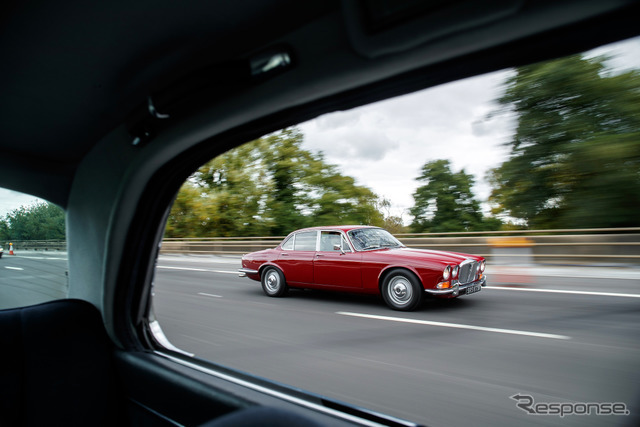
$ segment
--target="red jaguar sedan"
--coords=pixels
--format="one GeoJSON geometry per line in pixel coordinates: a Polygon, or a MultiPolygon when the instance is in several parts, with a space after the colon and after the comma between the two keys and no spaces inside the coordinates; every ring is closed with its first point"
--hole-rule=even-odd
{"type": "Polygon", "coordinates": [[[276,297],[284,295],[289,288],[317,289],[372,294],[381,294],[386,304],[394,310],[411,311],[419,306],[425,294],[442,298],[453,298],[478,292],[486,285],[485,260],[482,256],[451,252],[407,248],[385,229],[368,226],[331,226],[307,228],[292,232],[276,248],[263,250],[247,254],[242,257],[242,267],[239,271],[240,276],[261,282],[263,290],[267,296],[276,297]]]}

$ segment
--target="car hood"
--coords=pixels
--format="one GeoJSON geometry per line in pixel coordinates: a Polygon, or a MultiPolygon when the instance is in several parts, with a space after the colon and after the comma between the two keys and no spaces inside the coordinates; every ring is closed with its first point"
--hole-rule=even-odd
{"type": "Polygon", "coordinates": [[[392,248],[384,251],[385,254],[400,258],[414,260],[422,260],[430,262],[437,262],[445,264],[458,264],[465,260],[470,258],[477,259],[477,257],[466,254],[444,251],[408,248],[392,248]]]}

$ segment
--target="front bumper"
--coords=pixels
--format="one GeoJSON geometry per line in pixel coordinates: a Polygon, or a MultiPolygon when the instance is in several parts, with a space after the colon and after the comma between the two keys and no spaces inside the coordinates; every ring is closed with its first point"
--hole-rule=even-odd
{"type": "Polygon", "coordinates": [[[465,295],[467,288],[473,287],[479,285],[482,287],[486,286],[486,282],[487,276],[484,274],[482,278],[476,281],[467,283],[462,285],[457,282],[450,288],[444,289],[425,289],[425,292],[431,295],[438,296],[450,296],[455,297],[461,295],[465,295]]]}
{"type": "Polygon", "coordinates": [[[245,277],[248,275],[256,275],[260,272],[257,270],[249,269],[245,268],[241,268],[237,271],[239,272],[239,277],[245,277]]]}

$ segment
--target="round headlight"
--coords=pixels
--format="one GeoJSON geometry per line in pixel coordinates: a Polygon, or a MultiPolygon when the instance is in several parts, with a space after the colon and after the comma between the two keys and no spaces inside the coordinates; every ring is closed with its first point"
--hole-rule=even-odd
{"type": "Polygon", "coordinates": [[[451,275],[451,277],[455,279],[456,278],[457,278],[459,271],[459,267],[457,264],[455,267],[454,265],[451,275]]]}
{"type": "Polygon", "coordinates": [[[445,281],[449,280],[451,272],[451,270],[450,266],[446,266],[443,272],[443,278],[445,281]]]}
{"type": "Polygon", "coordinates": [[[480,268],[480,272],[484,272],[486,266],[485,265],[485,261],[484,259],[481,263],[480,268]]]}

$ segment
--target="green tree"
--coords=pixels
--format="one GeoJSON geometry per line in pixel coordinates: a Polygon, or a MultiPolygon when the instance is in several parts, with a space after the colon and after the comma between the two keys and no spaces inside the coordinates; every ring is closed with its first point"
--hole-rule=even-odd
{"type": "Polygon", "coordinates": [[[7,214],[4,221],[4,226],[0,223],[0,231],[4,236],[5,240],[65,240],[65,215],[63,210],[54,204],[44,202],[31,206],[23,206],[7,214]]]}
{"type": "Polygon", "coordinates": [[[455,173],[451,171],[451,166],[449,160],[437,160],[426,163],[422,168],[422,174],[416,179],[424,184],[419,187],[413,195],[415,203],[409,212],[415,217],[410,229],[415,232],[440,232],[481,230],[486,228],[485,222],[479,204],[472,193],[473,177],[462,170],[455,173]]]}
{"type": "Polygon", "coordinates": [[[404,225],[402,217],[396,215],[392,215],[391,210],[392,205],[388,199],[384,198],[379,198],[376,204],[376,209],[383,214],[383,222],[382,227],[384,228],[394,235],[408,232],[408,227],[404,225]]]}
{"type": "Polygon", "coordinates": [[[229,151],[205,164],[187,180],[180,191],[168,219],[166,237],[223,236],[283,235],[295,229],[313,225],[322,225],[348,223],[382,225],[384,216],[375,207],[377,197],[370,189],[356,184],[353,178],[342,175],[336,167],[327,163],[321,153],[316,154],[302,148],[303,136],[297,129],[291,128],[264,137],[229,151]]]}
{"type": "Polygon", "coordinates": [[[183,185],[178,193],[167,222],[165,237],[236,236],[262,235],[268,232],[268,223],[263,216],[266,195],[269,191],[269,186],[260,157],[260,144],[259,140],[229,151],[211,160],[198,169],[183,185]]]}
{"type": "Polygon", "coordinates": [[[510,159],[489,173],[488,177],[493,189],[490,199],[495,212],[524,220],[530,228],[595,227],[640,225],[637,209],[640,203],[640,75],[637,70],[616,74],[606,68],[606,57],[588,59],[577,55],[552,61],[521,67],[506,81],[504,94],[498,101],[504,110],[514,112],[517,117],[517,129],[510,143],[511,149],[510,159]]]}
{"type": "Polygon", "coordinates": [[[10,232],[9,225],[7,221],[3,219],[0,219],[0,243],[6,240],[10,240],[10,232]]]}

